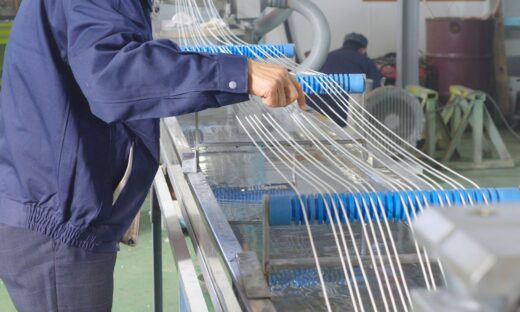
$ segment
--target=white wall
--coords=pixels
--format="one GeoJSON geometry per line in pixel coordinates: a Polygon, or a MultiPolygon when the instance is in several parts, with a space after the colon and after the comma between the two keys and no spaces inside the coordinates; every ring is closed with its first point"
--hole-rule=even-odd
{"type": "MultiPolygon", "coordinates": [[[[361,32],[369,39],[369,53],[370,57],[376,57],[396,50],[398,24],[397,20],[398,6],[397,2],[364,2],[360,0],[314,0],[319,6],[327,17],[332,31],[332,39],[331,50],[339,48],[342,44],[344,35],[350,32],[361,32]]],[[[490,9],[488,0],[480,2],[429,2],[421,4],[420,25],[420,47],[424,52],[425,46],[425,18],[451,16],[480,17],[487,16],[490,9]]],[[[295,31],[294,37],[296,43],[305,51],[311,50],[313,35],[312,28],[302,17],[294,13],[291,22],[295,31]]],[[[284,42],[285,38],[283,28],[279,28],[267,36],[267,42],[284,42]]]]}

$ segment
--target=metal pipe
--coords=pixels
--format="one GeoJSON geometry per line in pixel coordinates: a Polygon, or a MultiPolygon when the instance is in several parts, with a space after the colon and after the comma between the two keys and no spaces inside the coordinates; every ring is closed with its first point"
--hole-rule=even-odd
{"type": "Polygon", "coordinates": [[[273,30],[283,23],[289,18],[292,13],[292,10],[286,9],[274,9],[269,13],[255,20],[253,23],[255,39],[259,40],[261,38],[266,34],[273,30]]]}
{"type": "Polygon", "coordinates": [[[312,24],[314,29],[315,29],[313,47],[309,56],[301,65],[302,67],[315,70],[320,70],[326,60],[330,48],[331,36],[330,27],[326,17],[316,4],[309,0],[268,0],[267,4],[272,7],[281,8],[287,8],[295,11],[301,14],[312,24]]]}
{"type": "Polygon", "coordinates": [[[397,63],[397,85],[403,88],[409,85],[419,85],[419,17],[420,5],[418,1],[399,0],[399,8],[400,28],[398,40],[397,63]]]}

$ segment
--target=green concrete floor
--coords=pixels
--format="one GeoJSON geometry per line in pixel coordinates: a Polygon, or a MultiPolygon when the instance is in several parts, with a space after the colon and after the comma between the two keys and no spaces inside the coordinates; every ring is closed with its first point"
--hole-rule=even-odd
{"type": "MultiPolygon", "coordinates": [[[[115,273],[114,307],[113,312],[141,312],[152,311],[153,302],[152,257],[152,244],[149,214],[149,204],[145,204],[141,213],[142,219],[140,238],[138,246],[134,248],[123,246],[118,256],[115,273]]],[[[484,187],[504,187],[520,185],[520,165],[514,168],[464,171],[460,172],[484,187]]],[[[163,266],[165,307],[165,311],[176,311],[178,299],[178,286],[176,282],[177,274],[176,274],[170,247],[163,232],[163,266]]],[[[520,142],[508,133],[503,133],[506,144],[518,164],[520,164],[520,142]]],[[[0,312],[8,312],[15,311],[0,280],[0,312]]]]}
{"type": "MultiPolygon", "coordinates": [[[[520,186],[520,141],[508,132],[502,130],[501,132],[505,143],[511,155],[514,159],[517,166],[515,168],[470,170],[459,171],[461,174],[477,183],[480,187],[503,187],[520,186]]],[[[462,147],[464,155],[471,155],[470,151],[471,147],[467,142],[467,137],[462,147]]]]}

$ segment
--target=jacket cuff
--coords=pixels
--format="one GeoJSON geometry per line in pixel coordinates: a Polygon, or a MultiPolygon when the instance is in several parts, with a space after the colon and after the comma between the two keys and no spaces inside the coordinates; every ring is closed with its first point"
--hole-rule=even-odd
{"type": "Polygon", "coordinates": [[[246,92],[245,94],[239,93],[240,94],[234,93],[217,93],[216,92],[215,97],[220,107],[249,101],[250,99],[249,95],[246,92]]]}
{"type": "Polygon", "coordinates": [[[219,91],[237,94],[248,94],[248,62],[247,57],[227,54],[219,54],[217,57],[219,68],[219,91]]]}

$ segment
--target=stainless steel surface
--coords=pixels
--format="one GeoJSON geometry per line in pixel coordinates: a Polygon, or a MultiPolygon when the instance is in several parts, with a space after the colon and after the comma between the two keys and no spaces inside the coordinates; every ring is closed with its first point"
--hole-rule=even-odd
{"type": "MultiPolygon", "coordinates": [[[[233,286],[227,275],[225,268],[215,247],[213,238],[206,227],[205,221],[201,216],[197,203],[185,178],[180,166],[166,163],[165,166],[179,202],[183,208],[183,215],[187,225],[190,236],[194,242],[196,252],[199,258],[199,263],[203,269],[203,275],[211,294],[215,308],[219,311],[239,311],[241,308],[233,290],[233,286]]],[[[168,158],[163,151],[162,155],[163,159],[168,162],[168,158]]]]}
{"type": "Polygon", "coordinates": [[[173,201],[165,178],[162,170],[158,170],[154,182],[154,191],[159,205],[161,209],[169,240],[179,277],[180,287],[183,287],[184,293],[189,295],[185,297],[188,310],[201,312],[208,311],[200,283],[183,233],[180,224],[181,213],[180,208],[177,202],[173,201]]]}
{"type": "Polygon", "coordinates": [[[240,267],[241,278],[242,284],[244,287],[248,298],[253,299],[270,299],[270,291],[266,282],[262,269],[255,252],[253,251],[248,252],[243,252],[238,255],[238,259],[240,267]]]}
{"type": "Polygon", "coordinates": [[[180,136],[182,130],[179,125],[174,118],[168,118],[163,120],[166,126],[166,128],[170,135],[170,137],[174,144],[183,170],[185,172],[197,172],[198,166],[198,158],[197,151],[191,148],[185,140],[183,140],[183,136],[180,136]]]}
{"type": "Polygon", "coordinates": [[[194,245],[205,280],[211,295],[215,308],[220,311],[256,311],[260,309],[264,311],[273,311],[274,309],[269,301],[263,300],[249,300],[240,281],[240,272],[237,257],[243,251],[236,239],[211,192],[207,183],[200,173],[185,174],[179,165],[178,152],[175,148],[178,143],[182,150],[186,151],[187,142],[182,132],[175,133],[177,120],[172,118],[162,123],[161,154],[170,181],[180,202],[189,233],[194,245]],[[168,128],[166,125],[175,125],[168,128]]]}

